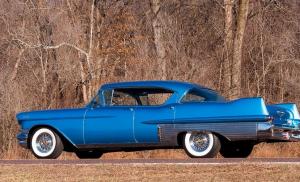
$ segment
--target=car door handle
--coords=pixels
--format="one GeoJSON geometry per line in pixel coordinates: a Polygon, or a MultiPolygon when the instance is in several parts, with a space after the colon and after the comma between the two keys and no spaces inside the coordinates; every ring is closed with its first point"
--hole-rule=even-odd
{"type": "Polygon", "coordinates": [[[130,108],[130,111],[133,111],[133,108],[130,108]]]}
{"type": "Polygon", "coordinates": [[[176,108],[173,106],[171,106],[170,109],[173,110],[176,108]]]}

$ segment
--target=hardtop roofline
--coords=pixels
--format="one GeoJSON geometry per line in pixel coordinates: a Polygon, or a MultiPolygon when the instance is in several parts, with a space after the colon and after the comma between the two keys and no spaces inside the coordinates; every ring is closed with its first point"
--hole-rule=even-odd
{"type": "Polygon", "coordinates": [[[99,89],[103,90],[115,88],[121,88],[140,87],[148,87],[159,88],[163,88],[174,91],[175,92],[183,92],[191,89],[192,88],[204,89],[213,91],[213,90],[197,84],[186,82],[171,80],[164,81],[156,80],[153,80],[149,81],[138,81],[122,82],[118,82],[105,84],[99,89]]]}
{"type": "MultiPolygon", "coordinates": [[[[180,101],[187,92],[192,89],[201,90],[207,93],[208,92],[215,95],[219,95],[213,90],[197,84],[186,82],[171,80],[165,81],[157,80],[154,80],[150,81],[140,81],[120,82],[110,83],[102,85],[99,91],[98,92],[103,98],[102,91],[107,90],[113,89],[128,88],[160,88],[172,91],[174,92],[169,99],[162,105],[166,105],[174,103],[179,103],[180,101]]],[[[102,105],[105,103],[101,103],[102,105]]]]}

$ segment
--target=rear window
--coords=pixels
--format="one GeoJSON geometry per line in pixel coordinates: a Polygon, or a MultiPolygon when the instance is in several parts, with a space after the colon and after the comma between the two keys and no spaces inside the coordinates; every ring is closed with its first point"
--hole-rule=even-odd
{"type": "Polygon", "coordinates": [[[181,102],[201,102],[206,100],[206,98],[200,93],[194,90],[189,91],[182,99],[181,102]]]}
{"type": "Polygon", "coordinates": [[[194,88],[187,92],[187,93],[181,100],[181,102],[196,102],[213,101],[225,101],[225,99],[216,92],[212,90],[203,88],[203,89],[194,88]]]}

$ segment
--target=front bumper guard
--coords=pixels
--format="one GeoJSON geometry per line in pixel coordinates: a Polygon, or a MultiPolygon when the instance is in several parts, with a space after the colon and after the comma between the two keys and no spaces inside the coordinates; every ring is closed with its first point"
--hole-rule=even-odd
{"type": "Polygon", "coordinates": [[[24,148],[28,148],[28,139],[29,131],[26,130],[22,130],[17,136],[18,142],[20,146],[24,148]]]}

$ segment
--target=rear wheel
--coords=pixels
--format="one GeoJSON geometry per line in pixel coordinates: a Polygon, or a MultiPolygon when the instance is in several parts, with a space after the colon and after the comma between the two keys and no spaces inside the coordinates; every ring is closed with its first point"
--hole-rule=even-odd
{"type": "Polygon", "coordinates": [[[188,155],[193,158],[211,158],[215,157],[218,153],[220,149],[221,146],[218,137],[213,134],[209,132],[198,132],[192,131],[194,132],[189,132],[185,134],[183,144],[185,150],[188,155]]]}
{"type": "Polygon", "coordinates": [[[103,153],[99,151],[77,151],[75,152],[77,157],[80,159],[97,159],[101,157],[103,153]]]}
{"type": "Polygon", "coordinates": [[[40,159],[54,159],[58,158],[61,154],[64,148],[63,144],[60,138],[53,130],[46,128],[39,128],[34,131],[30,142],[31,150],[35,157],[39,158],[40,159]]]}
{"type": "Polygon", "coordinates": [[[226,158],[244,158],[248,157],[251,153],[253,149],[254,145],[254,144],[250,142],[251,143],[245,142],[229,142],[222,144],[222,146],[220,152],[221,155],[226,158]]]}

